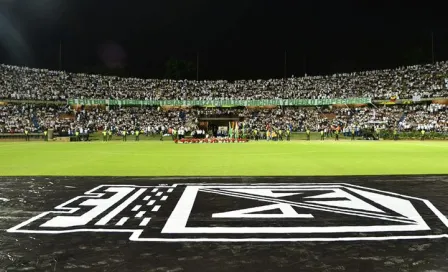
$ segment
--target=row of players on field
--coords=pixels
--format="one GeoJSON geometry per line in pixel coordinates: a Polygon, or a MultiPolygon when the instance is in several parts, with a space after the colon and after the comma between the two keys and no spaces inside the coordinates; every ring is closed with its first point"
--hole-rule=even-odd
{"type": "MultiPolygon", "coordinates": [[[[271,141],[281,141],[285,140],[289,141],[291,138],[291,130],[286,128],[286,130],[270,128],[265,131],[261,131],[256,129],[243,130],[233,129],[229,129],[228,135],[219,135],[223,137],[234,139],[248,138],[257,141],[261,139],[271,141]]],[[[161,142],[165,136],[171,136],[172,140],[185,138],[185,130],[183,129],[175,130],[177,129],[169,129],[166,131],[160,130],[159,133],[161,142]]],[[[123,141],[127,141],[128,136],[132,137],[135,136],[135,140],[139,141],[141,134],[145,133],[147,137],[149,134],[137,129],[137,130],[124,130],[116,133],[121,136],[123,141]]],[[[334,137],[338,141],[340,133],[340,128],[338,128],[331,130],[324,129],[319,131],[321,140],[323,140],[328,137],[334,137]]],[[[194,138],[212,138],[211,134],[207,134],[205,130],[193,130],[191,134],[194,138]]],[[[103,137],[103,141],[107,141],[111,140],[114,133],[110,130],[102,130],[103,137]]],[[[354,129],[348,133],[344,133],[344,136],[349,136],[353,139],[358,135],[354,129]]],[[[311,131],[307,128],[305,132],[307,140],[310,140],[311,136],[311,131]]]]}
{"type": "MultiPolygon", "coordinates": [[[[258,141],[260,139],[276,141],[283,141],[285,138],[288,142],[291,137],[291,131],[289,128],[285,130],[272,128],[269,128],[265,131],[260,131],[256,129],[229,129],[228,135],[219,135],[222,137],[232,138],[236,139],[247,138],[258,141]]],[[[139,142],[140,135],[144,133],[147,137],[151,134],[142,130],[137,129],[133,130],[123,130],[119,131],[105,130],[102,131],[103,141],[111,141],[114,134],[122,137],[123,141],[127,141],[127,136],[135,136],[135,140],[139,142]]],[[[181,139],[185,137],[186,131],[183,127],[178,130],[169,128],[168,130],[160,130],[159,133],[161,142],[165,136],[171,136],[173,140],[177,139],[181,139]]],[[[341,132],[340,126],[329,129],[326,128],[319,131],[320,139],[323,140],[328,137],[334,137],[337,141],[341,132]]],[[[205,130],[198,129],[191,132],[191,136],[198,138],[212,138],[211,133],[207,134],[205,130]]],[[[352,141],[357,136],[361,136],[361,131],[353,130],[343,132],[344,137],[351,137],[352,141]]],[[[87,137],[88,140],[89,131],[76,130],[74,135],[76,140],[87,137]]],[[[373,138],[380,139],[380,129],[376,129],[373,134],[373,138]]],[[[394,129],[392,133],[395,140],[398,140],[398,130],[394,129]]],[[[307,140],[310,140],[311,132],[308,128],[305,132],[307,140]]],[[[48,142],[48,131],[44,129],[44,140],[48,142]]],[[[426,132],[425,130],[420,130],[421,138],[424,139],[426,132]]],[[[25,131],[26,140],[29,141],[29,131],[27,128],[25,131]]]]}

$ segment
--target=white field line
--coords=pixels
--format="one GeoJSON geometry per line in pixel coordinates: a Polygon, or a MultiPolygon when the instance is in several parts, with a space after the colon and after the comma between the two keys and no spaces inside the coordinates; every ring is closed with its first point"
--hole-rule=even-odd
{"type": "MultiPolygon", "coordinates": [[[[315,140],[308,142],[309,141],[274,142],[260,141],[256,142],[252,141],[248,143],[242,143],[241,146],[252,145],[279,145],[284,146],[288,145],[299,146],[305,146],[309,147],[327,145],[358,146],[373,146],[393,148],[397,147],[400,148],[404,146],[410,147],[415,146],[422,146],[431,148],[448,148],[448,142],[444,143],[439,142],[435,143],[427,142],[427,143],[412,141],[354,141],[344,140],[336,142],[332,139],[328,139],[324,141],[315,140]]],[[[5,150],[23,149],[21,147],[32,148],[45,144],[49,144],[53,145],[55,143],[33,142],[29,143],[23,142],[11,143],[4,144],[0,143],[0,151],[5,150]]],[[[135,155],[151,155],[151,150],[148,150],[148,153],[135,153],[131,151],[127,152],[105,152],[97,151],[95,153],[115,155],[122,155],[126,154],[135,155]]],[[[143,146],[157,144],[161,144],[158,142],[154,143],[149,141],[143,143],[139,142],[135,142],[121,143],[123,142],[114,143],[110,146],[125,146],[131,144],[143,144],[143,146]]],[[[297,154],[296,152],[278,153],[268,152],[270,153],[246,153],[243,155],[254,156],[258,155],[262,156],[267,154],[274,155],[288,155],[297,154]]],[[[44,150],[39,151],[48,152],[55,152],[80,153],[91,152],[91,150],[44,150]]],[[[82,146],[100,144],[107,144],[102,142],[85,142],[80,143],[71,143],[70,148],[75,144],[82,146]]],[[[331,150],[300,150],[301,153],[324,153],[331,152],[331,150]]],[[[190,156],[190,154],[183,154],[176,151],[171,152],[164,152],[165,155],[177,156],[181,157],[186,156],[190,156]]],[[[220,144],[212,144],[215,146],[223,146],[228,145],[233,147],[240,144],[222,143],[220,144]]],[[[222,153],[216,152],[212,154],[207,154],[207,156],[217,156],[222,153]]],[[[186,144],[189,145],[199,145],[197,144],[186,144]]],[[[210,144],[202,144],[205,145],[212,145],[210,144]]],[[[164,142],[166,145],[168,142],[164,142]]],[[[109,146],[111,143],[107,143],[109,146]]]]}
{"type": "MultiPolygon", "coordinates": [[[[136,155],[147,156],[151,156],[155,153],[143,153],[123,152],[94,152],[98,154],[113,155],[136,155]]],[[[276,153],[270,152],[268,153],[245,153],[242,155],[247,156],[261,156],[272,155],[270,156],[277,155],[295,155],[299,154],[297,152],[291,153],[276,153]]],[[[165,154],[161,153],[163,154],[158,154],[158,156],[171,157],[192,157],[192,155],[191,154],[181,153],[171,153],[165,154]]],[[[197,156],[204,157],[212,157],[221,156],[224,154],[228,154],[223,152],[220,153],[216,152],[217,153],[207,154],[200,154],[197,156]]],[[[308,153],[328,153],[328,151],[300,151],[301,154],[308,153]]],[[[86,153],[82,152],[78,151],[78,152],[82,153],[86,153]]]]}

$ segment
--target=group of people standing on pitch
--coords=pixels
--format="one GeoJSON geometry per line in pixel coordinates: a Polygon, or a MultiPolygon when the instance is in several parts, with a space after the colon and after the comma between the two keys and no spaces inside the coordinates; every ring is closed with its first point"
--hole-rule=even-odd
{"type": "MultiPolygon", "coordinates": [[[[135,141],[140,141],[140,136],[143,132],[141,130],[137,129],[130,131],[126,130],[117,131],[117,135],[122,137],[122,141],[126,142],[127,140],[128,135],[136,136],[135,137],[135,141]]],[[[103,142],[111,141],[113,136],[113,131],[111,130],[103,130],[102,133],[103,138],[103,142]]]]}
{"type": "MultiPolygon", "coordinates": [[[[268,126],[267,125],[266,130],[260,130],[256,128],[247,128],[242,135],[238,135],[234,138],[245,138],[257,141],[261,140],[274,141],[285,141],[283,140],[290,141],[291,139],[291,130],[288,126],[284,131],[282,128],[276,128],[268,126]]],[[[229,138],[233,138],[232,136],[229,138]]]]}
{"type": "Polygon", "coordinates": [[[44,131],[41,135],[41,133],[35,133],[31,134],[29,128],[25,128],[24,132],[25,140],[26,141],[30,141],[31,136],[35,137],[36,138],[41,138],[41,136],[43,140],[47,142],[49,138],[48,133],[48,129],[44,129],[44,131]]]}
{"type": "MultiPolygon", "coordinates": [[[[320,140],[323,141],[324,141],[326,137],[332,137],[334,134],[335,141],[339,141],[340,127],[338,127],[331,133],[327,134],[325,129],[320,130],[319,135],[320,133],[320,140]]],[[[308,142],[310,139],[310,132],[308,128],[306,132],[308,142]]],[[[352,133],[352,140],[354,140],[355,135],[356,134],[352,133]]]]}
{"type": "Polygon", "coordinates": [[[111,130],[103,130],[102,133],[103,137],[103,141],[106,142],[106,141],[110,141],[112,140],[112,136],[113,134],[111,130]]]}

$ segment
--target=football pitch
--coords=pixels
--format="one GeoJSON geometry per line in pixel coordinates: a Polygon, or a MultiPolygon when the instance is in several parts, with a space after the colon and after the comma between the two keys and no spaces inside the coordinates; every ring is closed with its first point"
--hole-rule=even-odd
{"type": "Polygon", "coordinates": [[[448,142],[426,141],[327,141],[258,142],[218,144],[176,144],[170,141],[86,142],[0,142],[0,271],[289,271],[360,271],[364,272],[391,271],[448,271],[448,142]]]}
{"type": "Polygon", "coordinates": [[[344,175],[397,175],[420,174],[448,174],[448,142],[394,141],[328,141],[260,142],[216,144],[176,144],[170,141],[86,142],[59,143],[55,142],[36,142],[0,143],[0,172],[2,176],[31,176],[35,175],[56,176],[315,176],[344,175]]]}

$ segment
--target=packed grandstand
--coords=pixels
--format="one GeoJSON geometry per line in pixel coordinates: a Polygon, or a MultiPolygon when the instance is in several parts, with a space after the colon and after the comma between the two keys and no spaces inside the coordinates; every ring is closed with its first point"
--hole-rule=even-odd
{"type": "Polygon", "coordinates": [[[404,67],[391,70],[372,71],[356,73],[268,80],[212,81],[170,80],[123,78],[97,75],[78,74],[4,65],[0,65],[0,133],[23,133],[27,130],[33,133],[40,133],[51,127],[55,132],[73,135],[75,131],[90,132],[109,130],[115,133],[138,130],[150,134],[165,133],[173,129],[191,131],[198,129],[201,120],[209,118],[221,119],[232,118],[243,124],[247,131],[264,131],[272,129],[289,130],[294,132],[330,130],[336,126],[343,132],[360,131],[366,128],[386,130],[448,132],[448,112],[447,108],[448,88],[448,62],[440,62],[435,64],[404,67]],[[168,100],[203,100],[207,101],[229,99],[253,100],[270,99],[312,99],[349,98],[362,97],[371,99],[371,103],[352,105],[293,106],[227,107],[176,107],[155,105],[145,106],[74,105],[66,103],[70,99],[132,99],[149,101],[168,100]]]}

